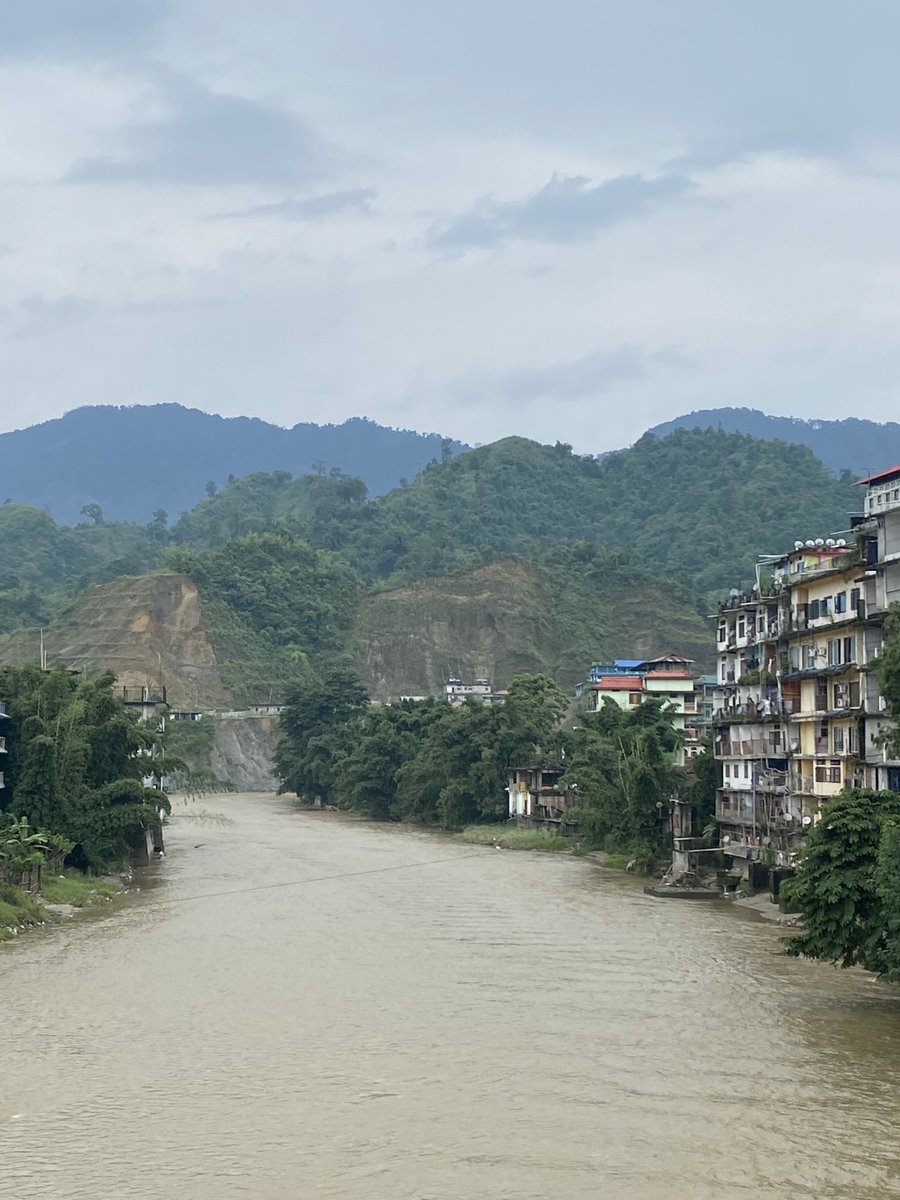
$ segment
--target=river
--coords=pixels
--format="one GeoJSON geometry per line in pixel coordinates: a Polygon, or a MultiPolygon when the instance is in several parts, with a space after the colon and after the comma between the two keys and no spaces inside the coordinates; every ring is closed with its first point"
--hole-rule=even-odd
{"type": "Polygon", "coordinates": [[[420,832],[365,824],[330,814],[302,814],[273,796],[235,796],[176,806],[166,859],[140,873],[141,888],[103,912],[0,948],[0,1197],[11,1200],[196,1200],[341,1198],[345,1200],[641,1200],[830,1197],[863,1200],[900,1196],[900,995],[867,976],[783,958],[775,929],[725,905],[651,900],[636,881],[571,858],[468,847],[420,832]]]}

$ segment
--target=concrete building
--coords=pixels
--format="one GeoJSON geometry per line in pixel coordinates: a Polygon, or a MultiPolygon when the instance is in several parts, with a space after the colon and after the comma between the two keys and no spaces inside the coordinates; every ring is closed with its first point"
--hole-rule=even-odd
{"type": "Polygon", "coordinates": [[[700,733],[696,718],[698,712],[696,686],[699,677],[691,669],[693,660],[670,654],[653,660],[619,659],[610,664],[593,663],[588,683],[581,689],[588,696],[588,711],[600,711],[607,699],[625,709],[638,705],[652,697],[660,698],[670,706],[673,726],[682,736],[682,742],[676,754],[675,763],[682,767],[687,759],[700,751],[700,733]]]}
{"type": "Polygon", "coordinates": [[[466,683],[460,678],[450,678],[444,685],[441,696],[453,705],[463,705],[468,699],[473,698],[485,703],[501,703],[506,699],[508,692],[504,690],[495,690],[489,680],[482,678],[477,679],[472,683],[466,683]]]}
{"type": "Polygon", "coordinates": [[[900,791],[900,760],[893,757],[881,741],[887,722],[885,707],[872,666],[880,655],[884,642],[884,626],[889,606],[900,602],[900,464],[859,481],[859,486],[866,487],[863,518],[855,524],[855,532],[860,540],[865,566],[861,581],[862,592],[860,607],[862,654],[860,690],[865,716],[860,738],[861,754],[867,785],[878,790],[900,791]]]}
{"type": "Polygon", "coordinates": [[[864,515],[854,521],[853,536],[799,540],[787,554],[762,560],[757,569],[758,586],[749,592],[735,592],[720,606],[717,636],[718,682],[727,694],[713,719],[715,752],[722,771],[716,806],[722,846],[735,860],[765,859],[776,865],[789,862],[809,828],[819,820],[823,805],[847,786],[900,790],[900,764],[881,743],[887,717],[873,668],[884,644],[884,619],[890,604],[900,600],[900,465],[860,482],[867,487],[864,515]]]}

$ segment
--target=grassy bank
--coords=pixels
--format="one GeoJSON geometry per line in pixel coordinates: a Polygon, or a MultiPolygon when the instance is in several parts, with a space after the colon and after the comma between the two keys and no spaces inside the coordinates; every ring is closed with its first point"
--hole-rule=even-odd
{"type": "Polygon", "coordinates": [[[42,907],[32,895],[8,884],[0,883],[0,941],[11,940],[19,930],[44,923],[48,916],[47,910],[42,907]]]}
{"type": "Polygon", "coordinates": [[[544,829],[519,828],[508,823],[491,825],[477,825],[469,826],[453,836],[455,840],[474,845],[497,846],[505,849],[526,850],[535,850],[547,852],[574,852],[576,847],[575,840],[544,829]]]}
{"type": "Polygon", "coordinates": [[[46,876],[42,881],[41,892],[36,895],[6,883],[0,883],[0,941],[9,941],[22,930],[57,920],[59,914],[44,905],[65,905],[75,909],[85,908],[107,901],[120,891],[120,887],[114,883],[74,871],[67,871],[63,874],[46,876]]]}
{"type": "Polygon", "coordinates": [[[63,874],[45,877],[41,885],[41,898],[51,904],[64,904],[79,908],[101,903],[118,893],[120,889],[116,884],[74,871],[67,871],[63,874]]]}

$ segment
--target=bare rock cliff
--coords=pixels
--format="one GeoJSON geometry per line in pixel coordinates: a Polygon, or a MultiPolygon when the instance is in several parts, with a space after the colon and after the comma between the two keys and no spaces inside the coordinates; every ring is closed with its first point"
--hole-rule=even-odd
{"type": "Polygon", "coordinates": [[[210,757],[212,769],[217,778],[232,783],[240,791],[275,791],[279,783],[274,775],[273,758],[277,737],[277,721],[267,717],[249,717],[245,718],[216,718],[215,737],[210,757]]]}

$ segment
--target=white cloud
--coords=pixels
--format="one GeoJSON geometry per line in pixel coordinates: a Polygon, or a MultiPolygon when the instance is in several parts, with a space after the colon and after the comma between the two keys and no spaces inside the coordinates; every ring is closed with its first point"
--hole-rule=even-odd
{"type": "Polygon", "coordinates": [[[315,6],[270,0],[172,0],[167,6],[99,0],[34,0],[16,28],[0,15],[6,71],[0,82],[0,134],[2,138],[0,330],[9,423],[40,419],[82,403],[172,400],[289,423],[364,414],[394,424],[441,430],[473,442],[517,432],[594,451],[624,444],[656,422],[694,408],[742,404],[801,415],[893,417],[900,377],[894,327],[900,288],[900,234],[896,231],[900,102],[889,68],[900,12],[877,0],[866,23],[846,24],[846,8],[829,0],[727,7],[709,0],[611,2],[580,0],[461,0],[452,7],[358,0],[315,6]]]}

